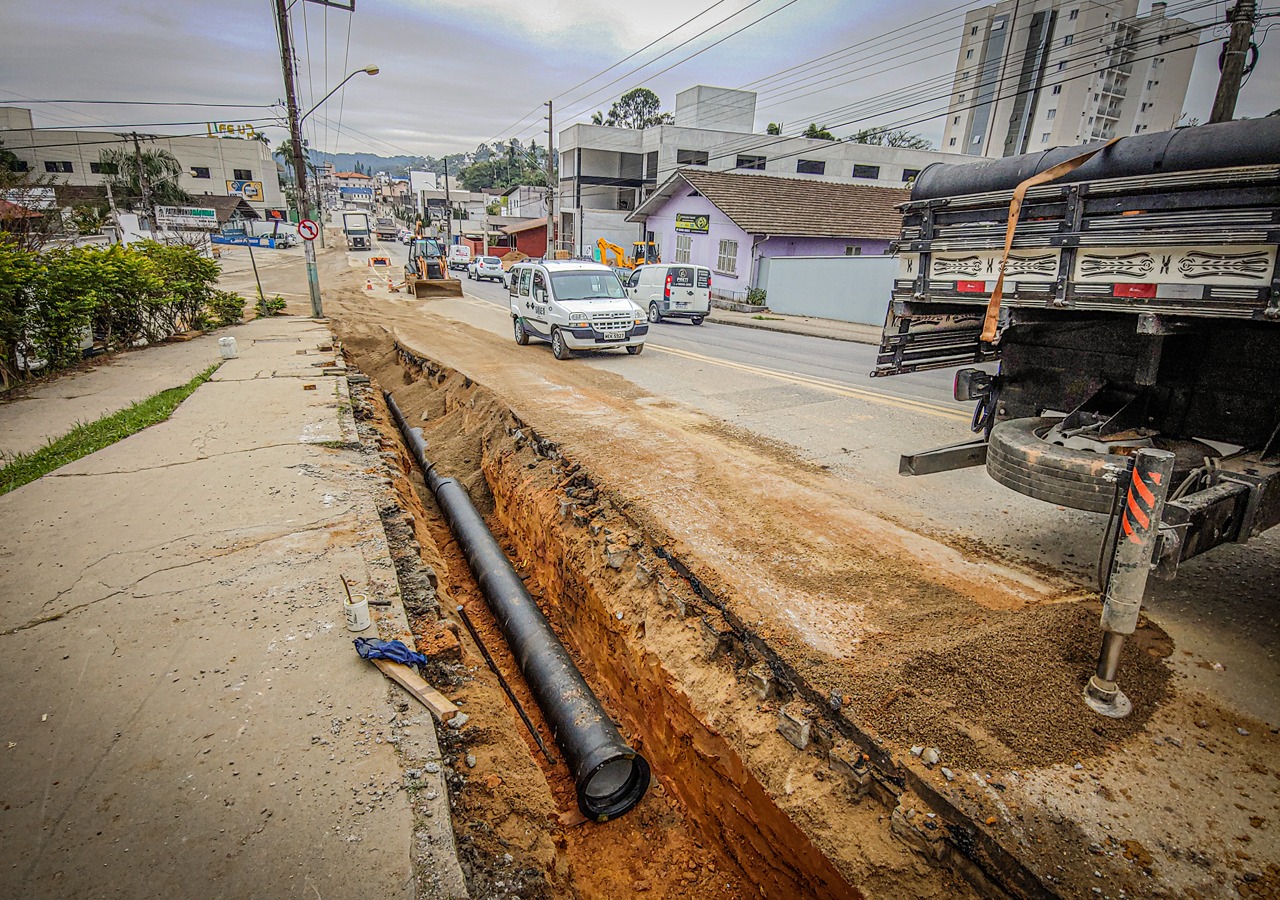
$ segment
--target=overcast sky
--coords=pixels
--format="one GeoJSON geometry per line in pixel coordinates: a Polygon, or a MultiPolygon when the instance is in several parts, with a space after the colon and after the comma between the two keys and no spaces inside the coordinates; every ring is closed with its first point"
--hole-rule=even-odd
{"type": "MultiPolygon", "coordinates": [[[[965,9],[983,5],[946,0],[901,0],[895,3],[839,0],[654,0],[641,3],[559,0],[358,0],[355,15],[298,0],[292,10],[304,111],[351,71],[371,63],[382,69],[377,77],[358,76],[306,121],[311,146],[327,151],[434,154],[473,149],[479,142],[515,136],[545,142],[542,102],[555,97],[557,127],[586,119],[630,87],[649,86],[672,109],[676,92],[696,83],[741,88],[828,53],[854,48],[814,68],[798,70],[761,83],[756,128],[781,120],[788,131],[816,120],[842,137],[864,126],[903,123],[939,143],[946,89],[911,87],[952,73],[965,9]],[[600,77],[593,76],[701,12],[694,21],[600,77]],[[771,12],[767,18],[681,64],[682,59],[771,12]]],[[[284,95],[271,0],[2,0],[0,12],[0,102],[23,105],[23,100],[143,100],[270,105],[284,95]]],[[[33,103],[37,126],[129,127],[163,133],[202,133],[206,121],[270,122],[279,112],[264,108],[220,109],[196,106],[136,106],[33,103]]],[[[1237,115],[1260,116],[1280,105],[1280,37],[1261,46],[1261,60],[1242,93],[1237,115]]],[[[1185,109],[1188,115],[1206,120],[1216,84],[1219,40],[1200,48],[1185,109]]],[[[1226,1],[1170,0],[1170,9],[1196,21],[1222,21],[1226,1]]],[[[283,126],[266,129],[274,144],[288,135],[283,126]]],[[[1280,11],[1280,0],[1262,0],[1261,11],[1280,11]]],[[[1280,18],[1260,21],[1258,39],[1266,27],[1280,18]]]]}

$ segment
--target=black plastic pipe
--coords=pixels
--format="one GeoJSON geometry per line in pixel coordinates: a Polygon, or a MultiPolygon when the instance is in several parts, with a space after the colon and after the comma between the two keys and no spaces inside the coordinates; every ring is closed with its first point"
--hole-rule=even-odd
{"type": "Polygon", "coordinates": [[[591,690],[472,503],[464,487],[453,478],[441,478],[427,458],[421,429],[410,427],[390,392],[383,395],[460,547],[542,713],[575,780],[579,809],[587,819],[603,822],[627,812],[639,803],[649,785],[650,769],[646,761],[626,743],[591,690]]]}

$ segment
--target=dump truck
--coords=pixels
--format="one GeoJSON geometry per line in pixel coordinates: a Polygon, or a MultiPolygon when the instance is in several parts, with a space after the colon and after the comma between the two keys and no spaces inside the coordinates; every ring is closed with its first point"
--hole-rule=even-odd
{"type": "Polygon", "coordinates": [[[405,285],[419,299],[432,297],[463,296],[462,281],[451,276],[445,260],[442,244],[435,239],[418,235],[408,246],[409,254],[405,269],[405,285]]]}
{"type": "Polygon", "coordinates": [[[374,232],[378,240],[391,241],[395,241],[398,231],[398,227],[393,217],[378,217],[376,221],[374,232]]]}
{"type": "Polygon", "coordinates": [[[1165,131],[966,165],[932,164],[915,179],[896,249],[899,265],[873,376],[955,366],[954,398],[976,402],[971,426],[978,439],[902,456],[899,471],[913,476],[975,465],[1009,489],[1052,504],[1107,515],[1100,567],[1105,595],[1102,652],[1085,700],[1099,713],[1122,716],[1127,709],[1113,682],[1121,642],[1132,632],[1148,574],[1172,578],[1182,562],[1227,542],[1241,543],[1280,523],[1280,162],[1280,116],[1165,131]]]}
{"type": "Polygon", "coordinates": [[[1243,541],[1280,521],[1280,281],[1276,265],[1280,231],[1280,116],[1132,136],[1102,145],[1060,149],[968,165],[932,164],[916,178],[896,249],[899,265],[874,376],[994,361],[999,368],[968,366],[955,375],[956,399],[977,401],[973,422],[978,441],[904,457],[902,472],[919,474],[982,464],[994,480],[1026,495],[1078,509],[1110,514],[1116,495],[1116,473],[1140,447],[1169,448],[1177,457],[1164,516],[1173,531],[1164,564],[1171,565],[1226,541],[1243,541]]]}
{"type": "Polygon", "coordinates": [[[371,250],[371,235],[368,214],[363,212],[343,212],[343,229],[347,242],[348,250],[371,250]]]}

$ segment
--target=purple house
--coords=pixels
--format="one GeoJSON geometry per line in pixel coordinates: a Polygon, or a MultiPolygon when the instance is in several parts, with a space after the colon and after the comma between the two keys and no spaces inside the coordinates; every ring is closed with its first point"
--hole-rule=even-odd
{"type": "Polygon", "coordinates": [[[706,265],[712,269],[714,292],[723,295],[742,295],[759,281],[761,259],[786,256],[880,255],[888,251],[889,241],[899,236],[902,218],[895,206],[909,199],[910,189],[768,175],[763,173],[712,171],[696,167],[677,170],[627,218],[641,223],[658,245],[662,260],[706,265]]]}

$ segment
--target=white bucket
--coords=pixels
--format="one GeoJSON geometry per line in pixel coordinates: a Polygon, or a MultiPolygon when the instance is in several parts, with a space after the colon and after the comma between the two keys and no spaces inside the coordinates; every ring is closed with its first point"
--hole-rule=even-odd
{"type": "Polygon", "coordinates": [[[236,339],[233,337],[223,337],[219,339],[219,347],[222,358],[227,359],[233,359],[238,358],[236,339]]]}
{"type": "Polygon", "coordinates": [[[344,599],[343,604],[348,630],[352,632],[359,632],[368,628],[371,623],[368,601],[366,595],[356,593],[350,601],[344,599]]]}

